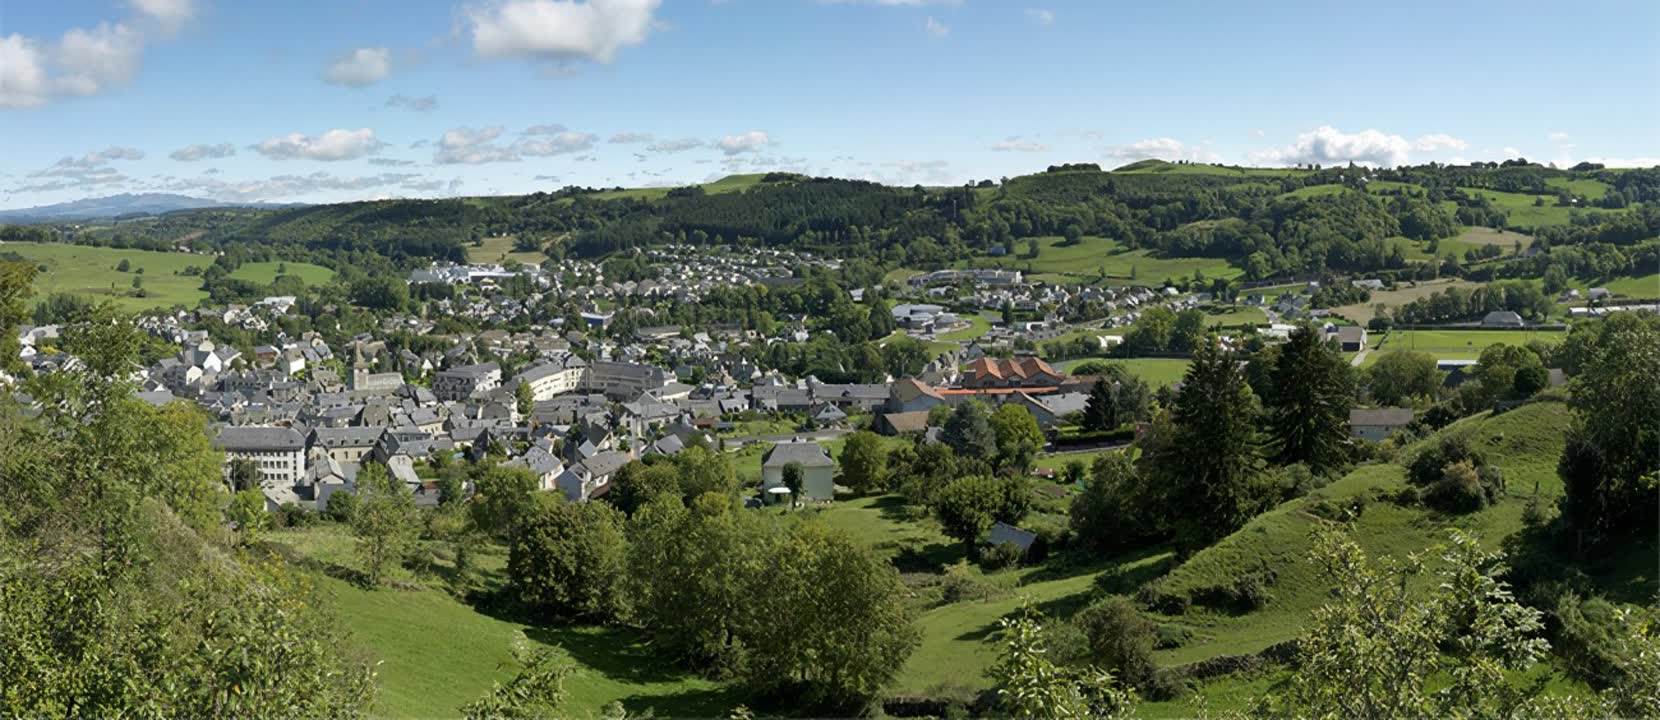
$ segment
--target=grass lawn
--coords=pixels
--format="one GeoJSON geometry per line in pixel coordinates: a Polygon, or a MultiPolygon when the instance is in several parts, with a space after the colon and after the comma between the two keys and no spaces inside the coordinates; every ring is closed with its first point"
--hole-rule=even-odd
{"type": "Polygon", "coordinates": [[[1454,279],[1440,279],[1420,282],[1413,286],[1403,283],[1393,290],[1371,291],[1370,301],[1332,308],[1333,313],[1363,326],[1375,316],[1374,306],[1380,302],[1394,308],[1452,287],[1460,287],[1467,290],[1479,287],[1479,283],[1454,279]]]}
{"type": "MultiPolygon", "coordinates": [[[[1571,212],[1574,208],[1558,206],[1554,196],[1541,196],[1482,189],[1463,188],[1461,192],[1470,197],[1487,197],[1497,208],[1506,211],[1510,225],[1533,227],[1551,225],[1565,225],[1570,222],[1571,212]],[[1544,206],[1535,206],[1536,198],[1544,197],[1544,206]]],[[[1625,210],[1608,210],[1586,209],[1581,212],[1604,212],[1608,213],[1625,212],[1625,210]]]]}
{"type": "Polygon", "coordinates": [[[1266,325],[1268,321],[1266,314],[1259,308],[1247,306],[1229,306],[1218,312],[1208,312],[1205,317],[1205,326],[1221,325],[1225,327],[1242,326],[1246,324],[1266,325]]]}
{"type": "Polygon", "coordinates": [[[529,265],[539,265],[547,259],[546,255],[539,251],[523,252],[514,250],[515,236],[508,236],[483,237],[479,246],[466,245],[467,260],[472,263],[502,263],[510,259],[529,265]]]}
{"type": "Polygon", "coordinates": [[[1186,358],[1121,358],[1099,357],[1097,358],[1083,358],[1065,361],[1058,365],[1057,369],[1067,371],[1088,360],[1100,360],[1121,365],[1132,374],[1142,379],[1155,389],[1181,380],[1191,362],[1186,358]]]}
{"type": "Polygon", "coordinates": [[[1560,342],[1566,335],[1561,331],[1505,330],[1450,330],[1400,330],[1388,332],[1379,343],[1374,344],[1362,366],[1370,365],[1384,352],[1398,350],[1426,352],[1440,359],[1477,359],[1484,348],[1496,344],[1523,345],[1533,340],[1560,342]]]}
{"type": "Polygon", "coordinates": [[[1602,198],[1610,188],[1608,184],[1598,180],[1586,178],[1549,178],[1545,181],[1547,186],[1555,188],[1564,188],[1577,195],[1583,195],[1592,200],[1596,200],[1602,198]]]}
{"type": "Polygon", "coordinates": [[[964,552],[961,544],[944,535],[932,520],[914,521],[906,518],[903,499],[896,494],[837,501],[827,506],[811,507],[793,511],[802,515],[822,519],[827,525],[846,531],[890,560],[899,559],[902,564],[917,564],[937,568],[961,558],[964,552]]]}
{"type": "Polygon", "coordinates": [[[297,276],[308,286],[316,286],[328,283],[335,276],[335,271],[329,268],[309,263],[272,261],[274,262],[245,262],[230,274],[230,278],[268,285],[279,275],[279,268],[286,266],[288,275],[297,276]]]}
{"type": "Polygon", "coordinates": [[[1660,274],[1649,274],[1644,276],[1634,277],[1624,277],[1609,281],[1600,285],[1616,295],[1634,298],[1649,299],[1660,298],[1660,274]]]}
{"type": "Polygon", "coordinates": [[[200,288],[202,278],[175,274],[189,267],[206,267],[212,263],[212,257],[183,253],[108,248],[56,243],[11,242],[0,244],[0,252],[15,252],[31,262],[45,266],[45,271],[37,274],[34,281],[35,301],[53,292],[67,292],[88,297],[96,301],[113,300],[125,310],[132,311],[169,307],[180,304],[192,307],[207,296],[200,288]],[[132,281],[141,276],[146,297],[133,297],[132,281]],[[115,269],[123,259],[129,262],[130,272],[120,272],[115,269]]]}
{"type": "Polygon", "coordinates": [[[942,341],[961,342],[977,339],[982,336],[991,329],[991,323],[985,318],[977,314],[964,316],[963,319],[969,321],[969,327],[959,330],[937,334],[937,339],[942,341]]]}
{"type": "Polygon", "coordinates": [[[1013,243],[1012,254],[999,258],[977,258],[970,263],[976,267],[999,267],[1029,271],[1050,282],[1073,281],[1092,281],[1103,274],[1117,285],[1129,280],[1136,284],[1155,285],[1168,278],[1191,277],[1195,271],[1203,272],[1206,277],[1234,278],[1243,274],[1242,269],[1229,265],[1225,259],[1192,257],[1168,258],[1151,256],[1146,249],[1123,252],[1116,242],[1106,238],[1086,236],[1076,245],[1063,246],[1064,238],[1057,236],[1036,237],[1040,248],[1039,257],[1028,259],[1015,255],[1026,251],[1028,239],[1022,239],[1013,243]]]}

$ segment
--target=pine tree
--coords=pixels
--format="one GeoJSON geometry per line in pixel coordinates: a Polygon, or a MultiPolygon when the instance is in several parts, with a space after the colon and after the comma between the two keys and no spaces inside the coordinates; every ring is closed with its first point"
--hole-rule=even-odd
{"type": "Polygon", "coordinates": [[[1156,464],[1158,473],[1168,489],[1178,549],[1185,555],[1233,532],[1245,523],[1254,507],[1249,485],[1262,464],[1258,436],[1253,422],[1255,400],[1233,353],[1221,349],[1208,339],[1200,343],[1174,404],[1175,439],[1156,464]]]}
{"type": "Polygon", "coordinates": [[[1339,354],[1322,342],[1312,328],[1304,325],[1295,330],[1281,348],[1271,372],[1273,391],[1265,397],[1272,436],[1273,459],[1280,464],[1305,463],[1312,471],[1321,472],[1344,465],[1348,455],[1347,420],[1353,397],[1353,380],[1349,366],[1339,354]]]}
{"type": "Polygon", "coordinates": [[[1112,429],[1116,426],[1117,412],[1115,405],[1113,393],[1104,379],[1097,379],[1092,388],[1084,411],[1083,424],[1085,430],[1092,431],[1103,431],[1112,429]]]}

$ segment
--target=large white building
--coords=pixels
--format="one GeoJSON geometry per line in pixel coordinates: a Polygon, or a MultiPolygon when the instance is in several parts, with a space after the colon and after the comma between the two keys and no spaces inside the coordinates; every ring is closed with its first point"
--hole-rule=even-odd
{"type": "Polygon", "coordinates": [[[259,426],[233,426],[223,428],[214,440],[214,447],[225,454],[226,461],[224,470],[228,479],[232,461],[239,459],[253,460],[261,472],[263,489],[291,488],[300,483],[306,470],[304,462],[305,439],[295,430],[285,427],[259,426]]]}
{"type": "Polygon", "coordinates": [[[581,387],[587,368],[574,356],[570,357],[576,361],[569,364],[557,361],[550,361],[528,368],[517,375],[506,384],[515,389],[521,382],[529,385],[535,401],[544,401],[565,393],[574,391],[581,387]]]}
{"type": "Polygon", "coordinates": [[[501,369],[494,361],[481,364],[462,366],[439,372],[433,378],[431,390],[440,401],[460,401],[494,389],[501,385],[501,369]]]}

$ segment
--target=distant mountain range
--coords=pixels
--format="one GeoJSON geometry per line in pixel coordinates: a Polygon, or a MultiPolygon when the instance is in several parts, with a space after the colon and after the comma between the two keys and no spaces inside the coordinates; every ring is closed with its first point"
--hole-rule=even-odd
{"type": "Polygon", "coordinates": [[[128,193],[95,198],[89,198],[56,204],[0,211],[0,222],[21,223],[62,222],[108,218],[140,214],[158,214],[180,210],[221,207],[246,207],[269,208],[297,207],[305,204],[229,203],[175,194],[155,193],[133,194],[128,193]]]}

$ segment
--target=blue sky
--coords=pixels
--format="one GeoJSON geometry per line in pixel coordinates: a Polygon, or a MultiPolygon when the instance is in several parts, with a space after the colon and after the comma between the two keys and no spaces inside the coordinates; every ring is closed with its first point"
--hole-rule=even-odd
{"type": "Polygon", "coordinates": [[[0,0],[0,207],[20,207],[119,192],[175,192],[227,200],[308,201],[517,193],[566,185],[635,186],[700,182],[732,173],[778,169],[904,183],[943,184],[1028,173],[1053,163],[1089,161],[1114,166],[1147,157],[1264,165],[1492,160],[1521,155],[1540,161],[1652,165],[1660,156],[1660,3],[1459,2],[1167,2],[935,0],[286,0],[0,0]]]}

